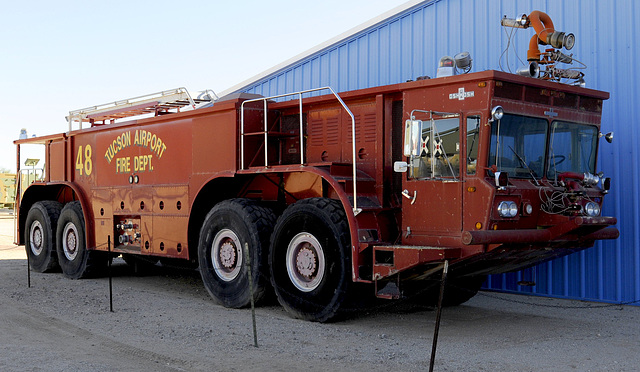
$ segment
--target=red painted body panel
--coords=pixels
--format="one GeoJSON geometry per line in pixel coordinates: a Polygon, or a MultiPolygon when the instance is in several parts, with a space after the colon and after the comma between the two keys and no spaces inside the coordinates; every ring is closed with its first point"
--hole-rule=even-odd
{"type": "MultiPolygon", "coordinates": [[[[264,120],[261,104],[250,104],[245,111],[244,151],[241,155],[240,98],[215,103],[214,107],[114,124],[107,124],[52,137],[16,141],[17,145],[37,142],[47,145],[47,180],[32,189],[57,186],[49,197],[62,201],[81,200],[85,215],[88,248],[106,250],[106,238],[118,235],[116,224],[132,220],[141,238],[127,245],[116,244],[115,251],[194,260],[200,227],[206,213],[218,202],[233,197],[251,198],[273,206],[278,211],[302,198],[325,197],[340,200],[345,208],[351,232],[353,281],[369,282],[397,275],[420,275],[445,258],[453,260],[452,270],[465,274],[481,274],[514,270],[594,244],[592,240],[617,236],[611,228],[598,235],[597,228],[581,229],[581,224],[568,223],[576,216],[551,216],[540,211],[539,188],[526,179],[514,179],[506,190],[498,190],[487,168],[491,133],[490,108],[501,104],[505,112],[547,119],[549,110],[557,115],[555,119],[599,126],[602,103],[609,93],[554,83],[493,71],[468,74],[340,93],[356,120],[355,142],[359,214],[352,211],[353,199],[351,118],[331,95],[303,99],[304,164],[300,164],[298,101],[269,102],[267,160],[265,165],[264,120]],[[405,173],[393,173],[393,162],[408,160],[402,154],[404,124],[413,109],[459,114],[457,179],[412,179],[405,173]],[[478,130],[475,174],[468,176],[466,117],[477,114],[482,123],[478,130]],[[496,203],[501,199],[531,204],[535,213],[506,220],[497,216],[496,203]],[[564,234],[551,234],[556,226],[568,227],[564,234]],[[416,197],[414,203],[401,195],[403,190],[416,197]],[[388,261],[376,262],[376,253],[388,261]],[[64,184],[73,191],[64,193],[64,184]]],[[[25,212],[40,196],[27,189],[20,210],[20,229],[24,229],[25,212]]],[[[603,198],[599,187],[586,190],[592,197],[603,198]]],[[[562,189],[544,180],[542,185],[549,190],[562,189]]],[[[608,219],[597,226],[604,229],[616,222],[608,219]]]]}

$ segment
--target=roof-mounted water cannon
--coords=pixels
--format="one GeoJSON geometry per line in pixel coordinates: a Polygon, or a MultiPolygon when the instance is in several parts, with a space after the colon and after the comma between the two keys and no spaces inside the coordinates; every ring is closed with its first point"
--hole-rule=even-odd
{"type": "Polygon", "coordinates": [[[519,28],[526,29],[530,27],[534,28],[535,34],[531,37],[527,54],[527,59],[531,64],[527,67],[523,67],[517,70],[517,74],[530,77],[559,81],[563,79],[570,80],[576,85],[584,86],[584,73],[576,70],[577,68],[562,69],[556,67],[556,63],[562,63],[569,64],[576,62],[584,66],[579,68],[585,68],[584,64],[574,59],[572,55],[563,54],[559,49],[564,48],[571,51],[575,44],[575,34],[556,31],[551,19],[546,13],[539,11],[533,11],[527,16],[525,13],[516,19],[510,19],[505,16],[501,21],[501,26],[506,27],[519,28]],[[538,45],[548,45],[552,47],[540,53],[538,45]],[[542,70],[540,65],[546,65],[546,69],[542,70]]]}
{"type": "MultiPolygon", "coordinates": [[[[530,40],[527,56],[527,61],[538,61],[541,63],[550,63],[543,60],[542,58],[544,54],[539,51],[538,44],[543,45],[549,45],[557,49],[564,48],[570,51],[575,44],[575,36],[571,33],[556,31],[551,19],[546,13],[539,11],[532,11],[529,16],[522,15],[517,23],[518,28],[524,28],[533,27],[536,33],[530,40]]],[[[509,22],[505,22],[505,18],[503,18],[502,25],[508,27],[509,22]]]]}

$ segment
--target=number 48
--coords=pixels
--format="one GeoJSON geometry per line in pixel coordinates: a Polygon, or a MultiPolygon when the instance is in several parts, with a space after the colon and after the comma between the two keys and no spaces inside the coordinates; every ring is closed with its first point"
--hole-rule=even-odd
{"type": "Polygon", "coordinates": [[[83,153],[83,146],[79,146],[77,154],[76,162],[75,166],[76,170],[78,170],[80,175],[82,176],[84,170],[84,174],[88,176],[92,173],[92,150],[91,145],[86,145],[83,153]],[[82,158],[84,154],[84,159],[82,158]]]}

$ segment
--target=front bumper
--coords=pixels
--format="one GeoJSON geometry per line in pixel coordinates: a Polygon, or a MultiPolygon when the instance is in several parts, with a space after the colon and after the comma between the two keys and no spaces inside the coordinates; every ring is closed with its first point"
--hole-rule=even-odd
{"type": "Polygon", "coordinates": [[[617,223],[616,217],[571,217],[567,222],[544,229],[485,230],[479,231],[464,231],[462,235],[462,240],[465,245],[494,244],[532,244],[537,245],[543,243],[548,243],[552,245],[560,244],[563,245],[575,243],[578,247],[586,242],[604,239],[615,239],[619,237],[619,232],[617,228],[611,226],[617,223]]]}

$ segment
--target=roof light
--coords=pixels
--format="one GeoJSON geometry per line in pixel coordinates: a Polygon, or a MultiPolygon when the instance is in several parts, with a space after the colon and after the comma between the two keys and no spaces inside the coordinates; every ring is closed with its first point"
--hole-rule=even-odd
{"type": "Polygon", "coordinates": [[[504,110],[503,110],[502,106],[495,106],[491,111],[491,118],[490,122],[496,121],[497,120],[501,120],[504,114],[504,110]]]}
{"type": "Polygon", "coordinates": [[[472,60],[470,56],[469,52],[463,52],[456,54],[454,57],[456,67],[462,71],[463,73],[467,73],[471,70],[472,60]]]}
{"type": "Polygon", "coordinates": [[[445,56],[441,58],[439,62],[439,66],[437,70],[437,77],[442,77],[453,76],[454,74],[455,63],[453,58],[449,56],[445,56]]]}
{"type": "Polygon", "coordinates": [[[527,15],[523,13],[517,21],[520,25],[521,26],[523,27],[527,25],[529,21],[527,15]]]}
{"type": "Polygon", "coordinates": [[[525,66],[518,69],[516,73],[519,75],[524,76],[535,78],[539,78],[540,69],[539,64],[534,61],[529,64],[529,66],[525,66]]]}

